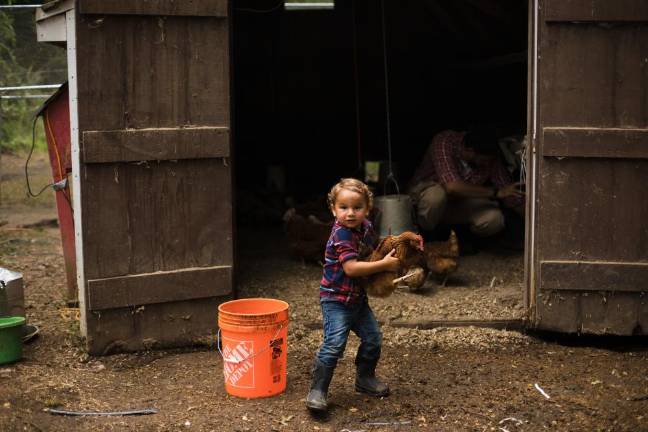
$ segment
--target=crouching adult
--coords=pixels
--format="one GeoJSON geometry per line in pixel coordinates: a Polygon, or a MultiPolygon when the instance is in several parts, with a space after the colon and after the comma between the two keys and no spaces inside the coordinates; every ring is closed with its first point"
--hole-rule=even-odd
{"type": "Polygon", "coordinates": [[[524,218],[524,195],[519,184],[512,181],[510,175],[502,161],[495,132],[487,128],[479,128],[468,132],[448,130],[439,133],[434,137],[412,179],[410,193],[416,209],[417,222],[422,230],[432,231],[438,224],[459,225],[468,226],[471,233],[478,237],[487,237],[495,235],[505,228],[505,219],[502,208],[507,207],[524,218]]]}

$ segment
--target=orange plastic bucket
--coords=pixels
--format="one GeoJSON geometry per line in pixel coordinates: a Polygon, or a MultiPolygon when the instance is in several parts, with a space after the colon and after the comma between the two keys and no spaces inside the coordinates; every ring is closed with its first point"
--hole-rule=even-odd
{"type": "Polygon", "coordinates": [[[246,398],[255,398],[271,396],[284,392],[286,385],[287,341],[288,312],[289,304],[280,300],[261,298],[251,298],[229,301],[220,305],[218,318],[219,332],[219,351],[223,359],[223,365],[225,388],[230,395],[246,398]]]}

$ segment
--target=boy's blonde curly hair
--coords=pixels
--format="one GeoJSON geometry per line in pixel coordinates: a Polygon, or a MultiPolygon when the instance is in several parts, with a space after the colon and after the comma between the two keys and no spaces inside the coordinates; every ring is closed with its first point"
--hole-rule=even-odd
{"type": "Polygon", "coordinates": [[[361,181],[354,178],[343,178],[333,186],[327,196],[327,201],[330,208],[334,207],[337,196],[342,189],[352,191],[363,195],[369,211],[373,208],[373,194],[367,185],[361,181]]]}

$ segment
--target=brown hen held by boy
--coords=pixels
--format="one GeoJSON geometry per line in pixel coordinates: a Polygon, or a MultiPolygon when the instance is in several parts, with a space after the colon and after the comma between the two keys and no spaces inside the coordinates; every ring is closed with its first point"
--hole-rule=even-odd
{"type": "Polygon", "coordinates": [[[393,281],[402,277],[402,282],[412,289],[418,288],[424,283],[428,273],[423,252],[423,240],[421,236],[412,232],[406,231],[397,236],[388,236],[383,239],[369,257],[367,261],[377,261],[383,259],[392,249],[396,249],[394,256],[400,260],[400,269],[396,272],[380,272],[360,279],[360,283],[369,295],[377,297],[387,297],[395,290],[397,283],[393,281]]]}

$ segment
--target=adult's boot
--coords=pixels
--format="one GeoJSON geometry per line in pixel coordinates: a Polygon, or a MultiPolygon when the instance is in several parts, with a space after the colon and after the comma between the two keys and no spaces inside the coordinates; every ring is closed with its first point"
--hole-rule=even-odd
{"type": "Polygon", "coordinates": [[[335,368],[326,366],[317,359],[316,359],[313,366],[311,387],[306,399],[306,405],[309,409],[317,411],[324,411],[328,408],[327,401],[327,396],[328,390],[333,374],[335,368]]]}
{"type": "Polygon", "coordinates": [[[378,359],[373,360],[357,357],[355,361],[357,367],[356,374],[355,387],[356,391],[368,394],[377,397],[381,397],[389,395],[390,391],[388,385],[386,384],[376,377],[375,371],[378,359]]]}

